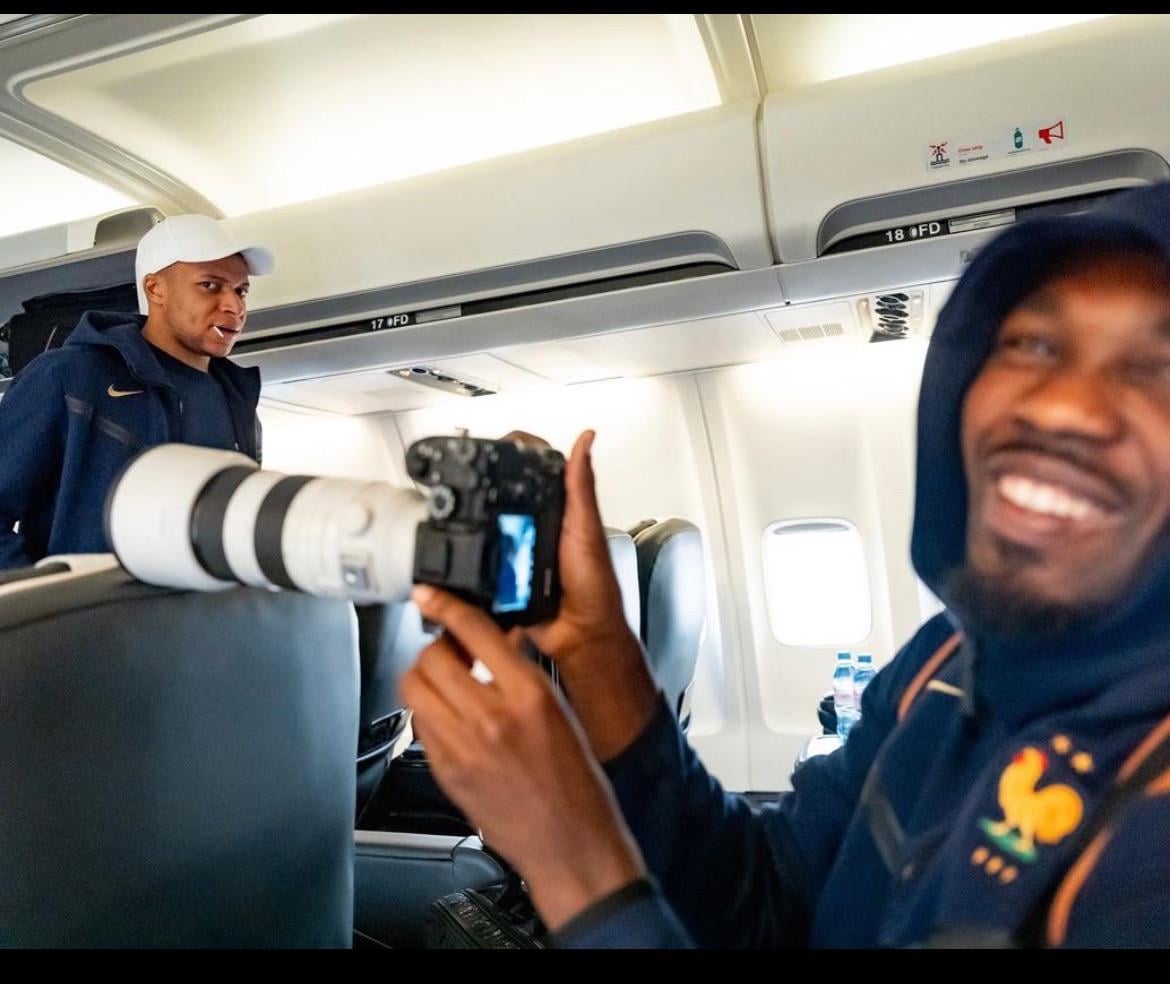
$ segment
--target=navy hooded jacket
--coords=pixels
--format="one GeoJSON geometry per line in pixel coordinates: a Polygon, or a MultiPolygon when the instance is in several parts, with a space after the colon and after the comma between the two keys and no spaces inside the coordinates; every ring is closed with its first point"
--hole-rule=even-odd
{"type": "MultiPolygon", "coordinates": [[[[62,348],[39,355],[15,377],[0,405],[0,569],[27,566],[50,554],[105,552],[109,550],[103,528],[104,503],[109,487],[127,461],[142,449],[180,439],[183,408],[181,402],[141,331],[146,319],[123,313],[87,312],[62,348]]],[[[212,359],[209,370],[223,388],[236,436],[236,449],[260,461],[260,434],[256,411],[260,389],[259,369],[239,367],[225,359],[212,359]]]]}
{"type": "MultiPolygon", "coordinates": [[[[881,946],[1025,944],[1170,946],[1170,772],[1148,785],[1086,850],[1084,834],[1127,759],[1149,735],[1170,730],[1170,551],[1162,548],[1147,564],[1130,593],[1108,615],[1058,636],[1001,638],[957,636],[958,619],[948,611],[928,622],[865,689],[862,718],[841,751],[803,763],[781,803],[755,811],[708,776],[664,706],[635,743],[605,767],[659,891],[602,903],[565,927],[558,942],[572,946],[881,946]],[[932,681],[899,717],[899,703],[919,671],[932,681]],[[1037,832],[1031,845],[1013,825],[1016,810],[1029,814],[1037,832]],[[925,665],[952,638],[955,653],[937,671],[925,665]]],[[[1074,247],[1117,245],[1157,250],[1170,261],[1170,183],[1118,196],[1096,213],[1024,222],[1000,235],[978,255],[940,315],[926,359],[919,406],[917,482],[911,558],[919,575],[945,602],[947,575],[965,561],[967,490],[959,444],[962,397],[985,361],[1003,317],[1074,247]]]]}

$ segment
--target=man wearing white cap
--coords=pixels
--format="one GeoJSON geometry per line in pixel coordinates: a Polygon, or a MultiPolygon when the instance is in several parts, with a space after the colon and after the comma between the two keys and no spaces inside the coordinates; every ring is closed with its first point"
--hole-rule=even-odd
{"type": "Polygon", "coordinates": [[[17,375],[0,405],[0,430],[6,443],[0,459],[0,568],[25,566],[51,554],[101,552],[109,550],[103,526],[104,501],[108,487],[126,462],[144,448],[173,441],[240,451],[260,461],[260,430],[256,412],[260,389],[259,370],[241,368],[227,359],[245,324],[249,277],[271,273],[276,266],[272,252],[261,245],[241,245],[222,223],[202,215],[180,215],[159,223],[140,240],[136,257],[136,283],[141,316],[99,311],[87,312],[63,347],[39,355],[17,375]]]}

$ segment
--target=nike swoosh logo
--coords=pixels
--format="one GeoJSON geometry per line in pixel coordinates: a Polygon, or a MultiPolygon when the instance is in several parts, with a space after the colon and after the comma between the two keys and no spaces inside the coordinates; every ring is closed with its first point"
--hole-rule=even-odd
{"type": "Polygon", "coordinates": [[[136,390],[124,391],[115,389],[114,385],[112,384],[107,388],[107,393],[110,397],[117,398],[142,394],[145,390],[136,390]]]}

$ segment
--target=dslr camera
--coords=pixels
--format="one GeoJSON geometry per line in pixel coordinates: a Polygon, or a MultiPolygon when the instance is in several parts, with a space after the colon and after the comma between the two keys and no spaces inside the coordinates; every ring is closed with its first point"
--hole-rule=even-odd
{"type": "Polygon", "coordinates": [[[176,444],[154,446],[131,460],[109,490],[105,516],[106,537],[122,566],[139,580],[163,586],[217,591],[239,583],[270,589],[283,588],[365,604],[406,600],[413,582],[443,587],[490,612],[501,626],[527,625],[553,618],[559,606],[558,547],[564,501],[564,457],[557,452],[513,443],[460,436],[427,438],[412,445],[407,456],[408,471],[430,494],[378,482],[284,474],[258,469],[255,462],[237,453],[176,444]]]}
{"type": "Polygon", "coordinates": [[[489,611],[501,626],[530,625],[556,616],[560,593],[557,555],[564,504],[564,456],[557,451],[509,441],[479,439],[463,436],[421,439],[410,447],[406,460],[409,476],[428,488],[427,517],[418,527],[414,556],[413,581],[439,586],[489,611]]]}

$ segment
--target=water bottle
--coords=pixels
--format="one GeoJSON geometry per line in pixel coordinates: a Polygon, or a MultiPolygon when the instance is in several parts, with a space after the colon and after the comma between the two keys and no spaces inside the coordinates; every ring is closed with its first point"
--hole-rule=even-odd
{"type": "Polygon", "coordinates": [[[837,734],[844,742],[856,718],[854,687],[854,673],[850,651],[838,652],[833,678],[834,709],[837,721],[837,734]]]}
{"type": "Polygon", "coordinates": [[[865,688],[873,678],[875,674],[871,653],[858,653],[853,670],[854,700],[855,715],[859,718],[861,714],[862,704],[862,695],[865,688]]]}

